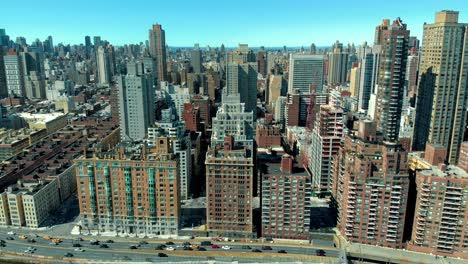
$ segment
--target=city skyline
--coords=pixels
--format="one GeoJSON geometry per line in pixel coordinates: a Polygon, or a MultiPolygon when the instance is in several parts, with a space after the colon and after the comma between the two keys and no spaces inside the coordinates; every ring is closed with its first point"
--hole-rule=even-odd
{"type": "MultiPolygon", "coordinates": [[[[74,44],[84,43],[84,36],[100,36],[115,45],[120,45],[143,42],[148,39],[148,26],[157,23],[162,24],[167,33],[166,42],[171,47],[189,47],[196,43],[203,47],[207,45],[233,47],[240,43],[247,43],[252,46],[280,47],[284,45],[292,47],[309,46],[312,42],[319,46],[330,46],[337,40],[345,44],[350,43],[357,45],[366,40],[370,45],[373,41],[373,29],[385,18],[394,19],[399,17],[407,24],[412,36],[422,39],[423,24],[431,22],[435,12],[445,9],[454,10],[462,10],[468,8],[468,3],[454,0],[435,3],[431,2],[423,4],[398,0],[384,9],[370,1],[362,1],[358,4],[348,7],[345,1],[336,1],[328,3],[310,3],[306,1],[297,1],[294,6],[268,5],[264,2],[255,5],[243,0],[233,7],[212,1],[205,1],[201,3],[185,3],[182,9],[170,3],[150,3],[134,14],[125,7],[108,5],[107,3],[95,3],[85,0],[78,7],[65,4],[58,6],[53,1],[45,1],[31,12],[11,3],[3,3],[4,22],[0,25],[13,40],[20,36],[24,37],[30,42],[38,38],[42,40],[52,34],[55,43],[74,44]],[[21,20],[13,19],[19,12],[24,14],[21,20]],[[44,16],[43,13],[52,12],[55,16],[44,16]],[[239,12],[243,12],[242,20],[238,19],[239,12]],[[82,20],[82,13],[86,13],[86,20],[82,20]],[[339,18],[333,15],[340,12],[339,18]],[[331,22],[330,16],[335,17],[331,22]],[[246,8],[251,12],[246,12],[246,8]]],[[[460,17],[461,22],[467,20],[466,13],[461,12],[460,17]]],[[[24,1],[25,6],[31,1],[24,1]]]]}

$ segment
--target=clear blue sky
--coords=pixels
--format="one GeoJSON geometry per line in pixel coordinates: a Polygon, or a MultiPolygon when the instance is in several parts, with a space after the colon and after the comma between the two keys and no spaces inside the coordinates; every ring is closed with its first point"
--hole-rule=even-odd
{"type": "Polygon", "coordinates": [[[251,46],[307,46],[313,42],[320,46],[329,46],[337,39],[344,43],[353,42],[358,44],[365,40],[372,42],[375,26],[379,24],[383,18],[401,17],[411,31],[411,35],[421,37],[423,22],[433,23],[435,12],[443,9],[460,10],[460,22],[468,22],[468,0],[284,0],[232,0],[203,1],[181,0],[87,0],[63,1],[41,0],[23,0],[19,1],[2,1],[0,12],[0,28],[5,28],[12,39],[22,35],[27,38],[28,43],[37,38],[44,39],[49,35],[53,35],[54,43],[83,43],[85,35],[93,36],[98,35],[116,45],[145,41],[148,37],[148,30],[153,23],[160,23],[166,31],[166,42],[171,46],[190,46],[194,44],[218,46],[222,43],[231,47],[245,42],[251,46]]]}

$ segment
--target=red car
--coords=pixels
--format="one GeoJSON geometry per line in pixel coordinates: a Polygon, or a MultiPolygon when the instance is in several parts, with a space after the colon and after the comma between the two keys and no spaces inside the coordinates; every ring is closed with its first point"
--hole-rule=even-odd
{"type": "Polygon", "coordinates": [[[210,247],[213,249],[218,249],[221,247],[215,244],[210,247]]]}

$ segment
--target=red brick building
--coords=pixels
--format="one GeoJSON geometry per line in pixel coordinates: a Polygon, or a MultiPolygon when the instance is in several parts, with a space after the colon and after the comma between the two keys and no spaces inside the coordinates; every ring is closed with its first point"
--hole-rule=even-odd
{"type": "Polygon", "coordinates": [[[297,93],[287,95],[286,114],[286,126],[299,126],[301,122],[300,117],[301,96],[300,96],[299,92],[295,92],[297,93]]]}
{"type": "Polygon", "coordinates": [[[256,141],[258,148],[269,148],[273,146],[281,146],[281,139],[280,126],[275,124],[268,123],[267,121],[263,122],[262,121],[258,121],[256,127],[256,141]]]}
{"type": "Polygon", "coordinates": [[[199,108],[190,103],[185,103],[184,105],[184,109],[182,113],[182,119],[185,121],[186,129],[194,132],[201,131],[200,116],[199,108]]]}
{"type": "Polygon", "coordinates": [[[211,102],[209,97],[198,95],[196,95],[192,97],[191,101],[194,107],[198,107],[200,115],[200,122],[203,122],[205,125],[205,129],[207,128],[211,128],[211,124],[212,120],[211,115],[211,102]]]}

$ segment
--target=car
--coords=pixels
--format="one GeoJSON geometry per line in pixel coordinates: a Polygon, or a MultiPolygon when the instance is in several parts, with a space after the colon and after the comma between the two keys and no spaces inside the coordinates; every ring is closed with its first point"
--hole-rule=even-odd
{"type": "Polygon", "coordinates": [[[96,240],[92,239],[94,240],[90,240],[90,242],[98,242],[100,241],[96,240]]]}
{"type": "Polygon", "coordinates": [[[6,244],[4,243],[0,243],[0,247],[6,247],[6,244]]]}
{"type": "Polygon", "coordinates": [[[247,245],[244,245],[240,248],[245,249],[251,249],[251,247],[247,245]]]}
{"type": "Polygon", "coordinates": [[[80,237],[79,236],[76,240],[80,241],[84,241],[84,239],[80,237]]]}
{"type": "Polygon", "coordinates": [[[145,245],[149,243],[145,241],[144,241],[140,241],[139,244],[141,245],[145,245]]]}
{"type": "Polygon", "coordinates": [[[10,240],[14,240],[14,238],[12,237],[8,237],[5,239],[10,240]]]}
{"type": "Polygon", "coordinates": [[[106,244],[102,244],[98,247],[101,248],[108,248],[110,247],[106,244]]]}
{"type": "MultiPolygon", "coordinates": [[[[77,243],[74,243],[72,246],[76,248],[77,247],[81,247],[81,244],[77,243]]],[[[57,243],[56,242],[56,244],[57,244],[57,243]]]]}
{"type": "Polygon", "coordinates": [[[188,251],[192,251],[193,249],[192,248],[188,246],[184,246],[183,249],[184,250],[188,251]]]}
{"type": "Polygon", "coordinates": [[[90,245],[99,245],[99,242],[97,241],[94,241],[90,242],[90,245]]]}
{"type": "Polygon", "coordinates": [[[221,247],[223,248],[221,249],[225,250],[229,250],[232,248],[226,245],[221,247]]]}
{"type": "Polygon", "coordinates": [[[68,253],[64,254],[64,257],[71,257],[75,256],[71,253],[68,253]]]}
{"type": "Polygon", "coordinates": [[[23,240],[28,239],[28,237],[24,235],[21,235],[17,236],[21,239],[25,239],[23,240]]]}
{"type": "Polygon", "coordinates": [[[114,241],[112,240],[107,240],[104,242],[109,243],[114,243],[114,241]]]}
{"type": "Polygon", "coordinates": [[[326,252],[323,250],[322,249],[318,249],[317,251],[316,249],[316,255],[319,256],[326,256],[326,252]]]}
{"type": "Polygon", "coordinates": [[[29,241],[27,242],[31,243],[35,243],[36,241],[36,240],[31,238],[27,240],[29,241]]]}
{"type": "Polygon", "coordinates": [[[262,246],[262,250],[271,250],[273,249],[269,246],[262,246]]]}
{"type": "Polygon", "coordinates": [[[158,253],[158,255],[156,256],[161,257],[168,257],[168,255],[164,253],[158,253]]]}
{"type": "Polygon", "coordinates": [[[170,241],[169,241],[164,244],[168,245],[174,245],[174,242],[170,241]]]}
{"type": "Polygon", "coordinates": [[[55,246],[59,244],[55,242],[54,242],[50,242],[49,245],[54,245],[55,246]]]}
{"type": "Polygon", "coordinates": [[[173,251],[176,249],[173,247],[166,247],[165,250],[169,251],[173,251]]]}
{"type": "Polygon", "coordinates": [[[288,253],[284,250],[278,250],[278,253],[284,254],[288,253]]]}
{"type": "Polygon", "coordinates": [[[137,246],[133,245],[128,248],[134,250],[138,248],[137,246]]]}
{"type": "Polygon", "coordinates": [[[78,247],[74,249],[74,251],[79,252],[84,252],[84,249],[78,247]]]}
{"type": "Polygon", "coordinates": [[[7,232],[8,235],[16,235],[16,233],[12,231],[7,232]]]}
{"type": "Polygon", "coordinates": [[[185,246],[190,246],[191,244],[191,243],[187,241],[182,244],[185,246]]]}
{"type": "Polygon", "coordinates": [[[167,247],[165,245],[161,244],[157,246],[156,246],[155,250],[163,250],[167,247]]]}
{"type": "Polygon", "coordinates": [[[258,249],[253,249],[252,252],[261,253],[262,251],[258,249]]]}
{"type": "Polygon", "coordinates": [[[198,245],[192,244],[194,245],[190,245],[190,248],[194,249],[198,249],[200,247],[198,245]]]}
{"type": "Polygon", "coordinates": [[[210,246],[213,244],[209,241],[202,241],[201,244],[201,246],[210,246]]]}
{"type": "Polygon", "coordinates": [[[214,249],[218,249],[221,247],[215,244],[214,244],[210,246],[212,247],[210,248],[214,249]]]}
{"type": "Polygon", "coordinates": [[[198,251],[207,251],[206,248],[202,247],[200,247],[199,246],[198,251]]]}

